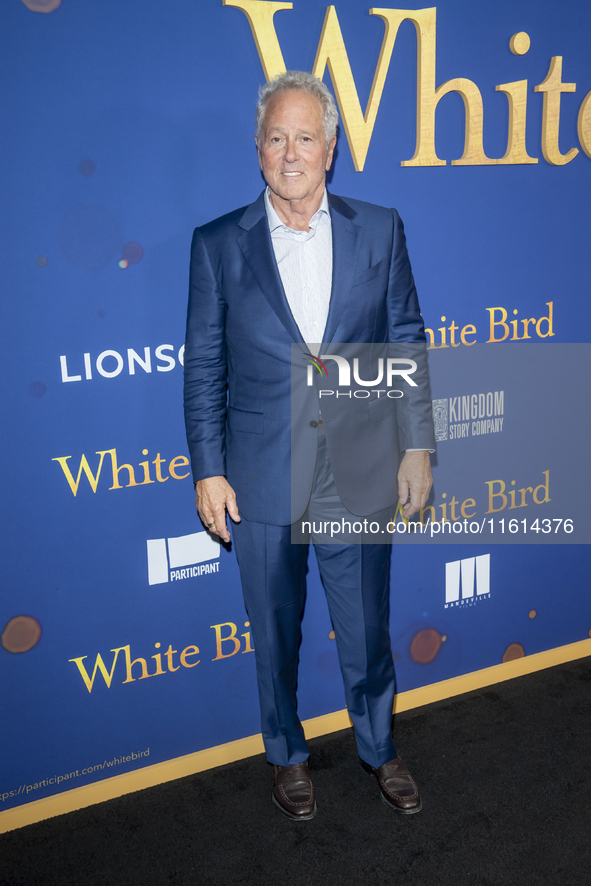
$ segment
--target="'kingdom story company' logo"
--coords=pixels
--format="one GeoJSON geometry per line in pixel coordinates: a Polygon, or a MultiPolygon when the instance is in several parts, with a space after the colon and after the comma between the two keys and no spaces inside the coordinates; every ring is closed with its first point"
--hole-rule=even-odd
{"type": "Polygon", "coordinates": [[[432,400],[436,442],[441,442],[449,439],[451,440],[502,432],[504,421],[504,390],[445,398],[432,400]]]}

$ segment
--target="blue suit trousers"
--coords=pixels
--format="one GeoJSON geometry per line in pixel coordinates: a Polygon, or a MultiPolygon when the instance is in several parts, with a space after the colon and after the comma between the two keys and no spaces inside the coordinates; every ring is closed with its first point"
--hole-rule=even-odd
{"type": "MultiPolygon", "coordinates": [[[[308,754],[303,728],[297,713],[297,675],[302,616],[305,604],[308,544],[292,544],[292,528],[250,521],[243,519],[232,528],[245,602],[254,642],[263,737],[268,761],[284,767],[307,760],[308,754]]],[[[375,769],[397,756],[391,735],[395,680],[389,632],[389,581],[391,546],[387,544],[316,544],[315,552],[335,634],[348,711],[354,727],[359,756],[375,769]]],[[[330,518],[336,516],[330,484],[334,484],[324,445],[320,445],[311,505],[322,499],[332,499],[330,518]]],[[[343,515],[352,520],[352,515],[341,506],[343,515]]]]}

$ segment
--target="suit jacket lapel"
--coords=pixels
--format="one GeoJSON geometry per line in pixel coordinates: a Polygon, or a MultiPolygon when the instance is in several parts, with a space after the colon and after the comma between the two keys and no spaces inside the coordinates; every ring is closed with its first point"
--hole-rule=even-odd
{"type": "MultiPolygon", "coordinates": [[[[290,310],[274,255],[264,203],[264,191],[255,202],[247,207],[239,223],[246,230],[238,238],[238,243],[246,261],[269,304],[284,326],[294,342],[305,345],[302,336],[290,310]]],[[[333,265],[331,297],[323,341],[331,342],[350,295],[352,279],[355,273],[360,242],[360,227],[353,220],[357,214],[350,206],[338,197],[329,193],[328,198],[332,225],[333,265]]]]}
{"type": "Polygon", "coordinates": [[[239,223],[246,231],[238,237],[238,243],[247,263],[270,306],[279,318],[294,342],[303,343],[303,339],[291,311],[286,297],[273,250],[264,203],[264,191],[256,201],[247,208],[239,223]]]}
{"type": "Polygon", "coordinates": [[[332,224],[333,262],[331,297],[327,321],[323,338],[325,343],[331,342],[336,331],[344,309],[350,296],[351,282],[356,271],[361,229],[353,220],[357,214],[351,207],[338,197],[329,193],[328,197],[332,224]]]}

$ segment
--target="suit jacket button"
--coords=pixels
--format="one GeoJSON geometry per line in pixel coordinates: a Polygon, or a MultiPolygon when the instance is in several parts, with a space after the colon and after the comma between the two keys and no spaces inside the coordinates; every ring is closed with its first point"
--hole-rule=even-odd
{"type": "Polygon", "coordinates": [[[318,426],[318,422],[315,420],[311,420],[309,423],[310,427],[313,428],[317,428],[318,426]]]}

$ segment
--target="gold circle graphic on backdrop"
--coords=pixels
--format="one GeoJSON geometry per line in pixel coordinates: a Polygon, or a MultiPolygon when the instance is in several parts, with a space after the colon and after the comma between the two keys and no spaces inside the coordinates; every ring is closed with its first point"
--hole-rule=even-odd
{"type": "Polygon", "coordinates": [[[427,664],[433,661],[437,655],[441,647],[443,641],[448,639],[446,635],[440,635],[439,632],[432,628],[427,628],[419,631],[414,637],[410,646],[410,654],[413,661],[422,664],[427,664]]]}
{"type": "Polygon", "coordinates": [[[49,13],[58,8],[61,4],[61,0],[21,0],[27,8],[34,12],[49,13]]]}
{"type": "Polygon", "coordinates": [[[510,46],[511,52],[515,55],[523,55],[527,53],[530,47],[530,36],[525,32],[519,32],[510,37],[510,46]]]}
{"type": "Polygon", "coordinates": [[[504,663],[515,660],[520,658],[525,657],[525,653],[524,648],[521,644],[517,643],[511,643],[507,648],[504,653],[502,657],[502,662],[504,663]]]}
{"type": "Polygon", "coordinates": [[[7,624],[2,634],[1,641],[2,645],[6,651],[13,653],[22,653],[27,652],[37,644],[41,636],[42,630],[41,626],[37,620],[33,616],[20,615],[11,619],[7,624]]]}

